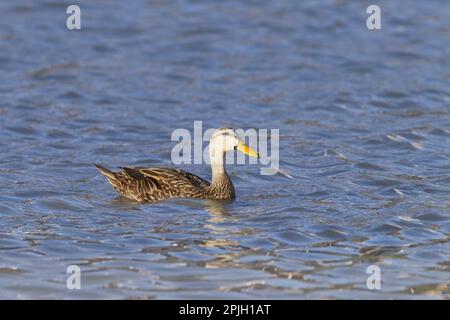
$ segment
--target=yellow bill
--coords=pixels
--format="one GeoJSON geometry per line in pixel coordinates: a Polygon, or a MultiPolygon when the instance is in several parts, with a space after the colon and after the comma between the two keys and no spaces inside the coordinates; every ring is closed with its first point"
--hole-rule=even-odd
{"type": "Polygon", "coordinates": [[[246,144],[244,142],[240,141],[239,142],[236,148],[238,150],[249,156],[254,157],[260,158],[260,155],[246,144]]]}

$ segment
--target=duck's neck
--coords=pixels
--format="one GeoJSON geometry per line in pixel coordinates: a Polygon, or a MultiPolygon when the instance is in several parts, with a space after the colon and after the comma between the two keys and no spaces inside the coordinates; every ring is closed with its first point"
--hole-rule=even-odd
{"type": "Polygon", "coordinates": [[[217,148],[211,143],[209,152],[210,154],[210,159],[212,174],[212,180],[210,188],[210,191],[215,194],[219,198],[227,199],[231,199],[235,197],[234,187],[225,169],[225,153],[222,149],[217,148]]]}

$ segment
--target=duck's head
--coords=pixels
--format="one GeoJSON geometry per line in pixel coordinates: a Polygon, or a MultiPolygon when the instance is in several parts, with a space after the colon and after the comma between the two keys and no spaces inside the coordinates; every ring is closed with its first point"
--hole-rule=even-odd
{"type": "Polygon", "coordinates": [[[234,150],[238,150],[249,156],[254,157],[258,157],[259,159],[259,154],[247,145],[236,133],[233,129],[229,128],[222,128],[215,131],[211,138],[210,143],[210,149],[216,151],[222,151],[223,153],[234,150]]]}

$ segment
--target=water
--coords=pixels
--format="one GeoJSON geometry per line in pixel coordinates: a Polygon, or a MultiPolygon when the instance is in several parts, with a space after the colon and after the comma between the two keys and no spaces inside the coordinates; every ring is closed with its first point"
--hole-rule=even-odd
{"type": "MultiPolygon", "coordinates": [[[[381,1],[383,30],[366,30],[366,1],[281,1],[263,4],[259,2],[160,1],[104,2],[78,1],[82,12],[82,31],[68,31],[65,27],[65,5],[58,1],[1,1],[0,45],[0,298],[47,298],[119,298],[361,298],[366,299],[409,298],[449,299],[450,257],[450,69],[450,5],[445,1],[424,1],[405,4],[400,1],[381,1]],[[222,205],[206,201],[176,200],[155,204],[138,204],[119,198],[93,166],[94,162],[109,165],[170,166],[171,134],[175,128],[193,129],[193,121],[202,120],[204,128],[231,126],[237,128],[278,128],[280,132],[280,168],[290,175],[261,176],[257,165],[228,167],[239,197],[234,202],[222,205]],[[67,266],[80,265],[82,290],[66,290],[67,266]],[[366,268],[371,265],[380,266],[382,285],[381,290],[368,290],[366,268]]],[[[211,171],[207,165],[187,165],[183,168],[209,179],[211,171]]]]}

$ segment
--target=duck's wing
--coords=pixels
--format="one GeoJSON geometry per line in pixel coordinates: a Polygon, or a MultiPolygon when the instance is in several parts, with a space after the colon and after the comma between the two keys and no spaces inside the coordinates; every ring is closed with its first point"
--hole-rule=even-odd
{"type": "Polygon", "coordinates": [[[147,201],[152,202],[174,197],[182,197],[205,198],[206,194],[206,189],[210,186],[209,182],[191,173],[179,169],[165,168],[134,168],[124,167],[122,172],[114,172],[101,165],[96,165],[99,171],[107,177],[109,181],[116,191],[125,196],[134,200],[141,201],[147,201]]]}
{"type": "Polygon", "coordinates": [[[138,169],[140,173],[144,175],[147,178],[154,179],[158,181],[164,182],[181,181],[189,183],[196,187],[202,188],[210,185],[210,183],[202,178],[196,175],[186,171],[180,169],[168,168],[146,168],[144,169],[138,169]]]}
{"type": "Polygon", "coordinates": [[[123,181],[127,181],[128,186],[127,191],[127,196],[134,198],[138,198],[142,200],[151,201],[159,200],[172,197],[201,197],[205,190],[211,183],[193,174],[183,170],[170,168],[132,168],[124,167],[124,177],[123,181]]]}

